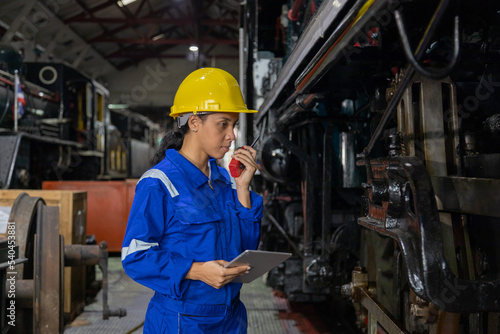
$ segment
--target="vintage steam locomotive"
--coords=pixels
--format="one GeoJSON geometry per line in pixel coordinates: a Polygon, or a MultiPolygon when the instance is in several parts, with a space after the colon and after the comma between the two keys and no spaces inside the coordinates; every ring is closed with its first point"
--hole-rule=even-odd
{"type": "Polygon", "coordinates": [[[20,54],[10,46],[0,45],[0,188],[40,189],[43,180],[88,180],[139,177],[148,167],[156,146],[159,127],[145,117],[126,109],[108,110],[109,93],[104,86],[65,64],[45,63],[23,63],[20,54]],[[25,99],[24,113],[17,122],[18,131],[14,131],[15,123],[13,115],[14,95],[14,75],[17,70],[25,99]]]}
{"type": "Polygon", "coordinates": [[[262,135],[259,148],[262,176],[254,186],[265,196],[264,249],[293,251],[296,256],[271,272],[267,279],[270,285],[285,292],[291,301],[316,301],[343,296],[353,302],[358,327],[369,332],[408,333],[498,333],[500,322],[500,143],[500,3],[493,1],[334,0],[322,1],[295,1],[288,17],[299,21],[289,21],[284,40],[291,51],[283,65],[276,59],[254,59],[254,74],[258,82],[256,94],[262,99],[254,124],[256,133],[262,135]]]}

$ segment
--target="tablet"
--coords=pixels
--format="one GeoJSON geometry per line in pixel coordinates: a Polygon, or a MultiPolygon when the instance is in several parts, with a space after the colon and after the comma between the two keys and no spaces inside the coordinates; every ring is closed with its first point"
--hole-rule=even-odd
{"type": "Polygon", "coordinates": [[[246,250],[233,260],[224,266],[227,268],[241,266],[250,266],[251,268],[248,274],[240,275],[231,282],[240,283],[249,283],[261,276],[289,258],[292,254],[291,253],[275,252],[256,250],[246,250]]]}

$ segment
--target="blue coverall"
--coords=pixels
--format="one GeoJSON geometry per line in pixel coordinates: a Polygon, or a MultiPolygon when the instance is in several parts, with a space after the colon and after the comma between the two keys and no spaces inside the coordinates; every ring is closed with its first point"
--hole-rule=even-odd
{"type": "Polygon", "coordinates": [[[210,178],[174,149],[168,149],[164,159],[142,176],[137,185],[122,248],[122,263],[126,273],[133,279],[155,291],[147,310],[144,333],[246,333],[247,320],[245,307],[239,299],[240,283],[230,283],[217,290],[201,281],[184,279],[193,262],[204,262],[222,259],[229,262],[246,249],[256,249],[259,243],[263,201],[261,196],[251,192],[251,208],[245,208],[238,201],[236,191],[230,180],[228,172],[224,168],[218,167],[214,159],[209,160],[210,178]]]}

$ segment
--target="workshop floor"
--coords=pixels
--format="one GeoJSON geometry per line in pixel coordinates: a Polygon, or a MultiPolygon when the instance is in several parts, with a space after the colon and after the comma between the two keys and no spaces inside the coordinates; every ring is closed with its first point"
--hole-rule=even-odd
{"type": "MultiPolygon", "coordinates": [[[[131,280],[123,271],[119,257],[109,257],[109,294],[108,299],[110,308],[121,307],[127,309],[127,316],[122,318],[111,318],[107,320],[102,320],[102,297],[101,292],[97,295],[95,303],[86,306],[83,312],[71,323],[65,329],[64,334],[121,334],[141,334],[146,310],[153,291],[131,280]]],[[[244,284],[241,294],[241,298],[247,308],[248,318],[248,334],[264,334],[299,333],[294,320],[280,318],[280,312],[286,312],[289,306],[286,300],[275,297],[271,289],[265,285],[262,279],[258,279],[249,284],[244,284]]]]}

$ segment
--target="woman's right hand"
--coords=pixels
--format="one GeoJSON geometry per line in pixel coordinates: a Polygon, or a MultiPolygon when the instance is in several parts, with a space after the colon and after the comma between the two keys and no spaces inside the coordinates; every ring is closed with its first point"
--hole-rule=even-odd
{"type": "Polygon", "coordinates": [[[237,277],[246,273],[251,269],[247,266],[243,266],[228,268],[223,267],[229,262],[222,260],[214,260],[216,261],[202,262],[194,262],[191,268],[186,275],[184,279],[199,280],[217,289],[219,289],[237,277]]]}

